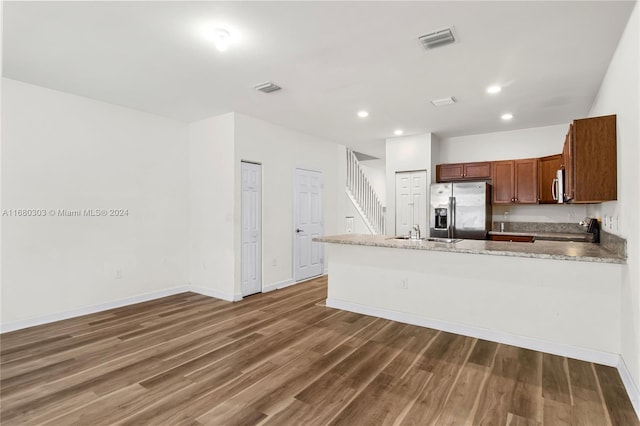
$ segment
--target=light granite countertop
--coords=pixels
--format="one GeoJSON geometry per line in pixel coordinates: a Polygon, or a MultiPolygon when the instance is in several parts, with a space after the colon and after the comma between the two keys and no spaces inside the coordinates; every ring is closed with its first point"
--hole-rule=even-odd
{"type": "Polygon", "coordinates": [[[314,238],[314,241],[328,243],[420,250],[453,252],[460,253],[521,257],[605,263],[626,264],[626,259],[594,243],[557,241],[544,241],[538,240],[533,243],[509,242],[482,240],[463,240],[456,243],[449,243],[420,240],[402,240],[386,235],[344,234],[314,238]]]}

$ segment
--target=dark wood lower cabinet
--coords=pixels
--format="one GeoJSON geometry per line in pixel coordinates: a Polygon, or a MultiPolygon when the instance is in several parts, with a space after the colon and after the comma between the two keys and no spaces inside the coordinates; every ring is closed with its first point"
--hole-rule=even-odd
{"type": "Polygon", "coordinates": [[[526,242],[531,243],[535,241],[535,237],[528,235],[514,235],[502,234],[500,235],[490,235],[490,240],[494,241],[513,242],[526,242]]]}

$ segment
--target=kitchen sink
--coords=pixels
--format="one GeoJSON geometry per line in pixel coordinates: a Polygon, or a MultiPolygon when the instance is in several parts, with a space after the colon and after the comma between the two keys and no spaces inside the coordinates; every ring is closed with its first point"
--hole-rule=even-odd
{"type": "MultiPolygon", "coordinates": [[[[425,241],[435,242],[450,243],[456,243],[461,241],[464,239],[449,238],[427,237],[428,238],[423,238],[419,240],[425,241]]],[[[410,237],[406,235],[401,235],[403,236],[397,236],[389,238],[389,239],[400,240],[409,240],[418,241],[418,240],[414,240],[410,238],[410,237]]]]}
{"type": "Polygon", "coordinates": [[[463,239],[449,238],[442,238],[434,237],[430,237],[425,239],[427,241],[437,242],[450,243],[456,243],[462,241],[463,241],[463,239]]]}

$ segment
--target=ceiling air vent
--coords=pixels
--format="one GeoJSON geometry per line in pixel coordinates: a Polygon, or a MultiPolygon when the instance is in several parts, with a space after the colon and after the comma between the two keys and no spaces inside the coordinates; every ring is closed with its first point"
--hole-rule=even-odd
{"type": "Polygon", "coordinates": [[[265,82],[265,83],[258,85],[254,87],[256,91],[257,90],[266,93],[270,93],[276,91],[281,90],[281,87],[271,82],[265,82]]]}
{"type": "Polygon", "coordinates": [[[434,106],[439,107],[453,104],[456,102],[455,98],[451,97],[447,97],[449,98],[445,98],[433,100],[431,102],[434,106]]]}
{"type": "Polygon", "coordinates": [[[455,42],[455,38],[453,32],[451,28],[441,30],[428,34],[419,37],[419,41],[425,49],[431,49],[455,42]]]}

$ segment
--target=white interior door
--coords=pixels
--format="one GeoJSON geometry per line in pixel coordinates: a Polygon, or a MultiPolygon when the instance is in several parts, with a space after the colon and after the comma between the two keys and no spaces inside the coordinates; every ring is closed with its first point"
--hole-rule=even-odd
{"type": "Polygon", "coordinates": [[[395,235],[407,235],[411,227],[412,219],[411,198],[411,173],[407,172],[408,173],[396,173],[396,214],[395,235]]]}
{"type": "Polygon", "coordinates": [[[421,233],[426,236],[428,231],[427,224],[427,175],[426,171],[417,171],[413,172],[402,172],[396,173],[396,218],[395,235],[408,235],[410,231],[416,224],[420,226],[421,233]]]}
{"type": "Polygon", "coordinates": [[[322,196],[322,176],[320,172],[301,169],[296,169],[294,181],[294,280],[299,281],[315,276],[321,275],[323,271],[323,243],[312,242],[313,238],[323,235],[322,196]]]}
{"type": "Polygon", "coordinates": [[[261,165],[247,162],[241,162],[241,190],[242,194],[241,203],[241,292],[244,297],[262,291],[261,225],[261,165]]]}

